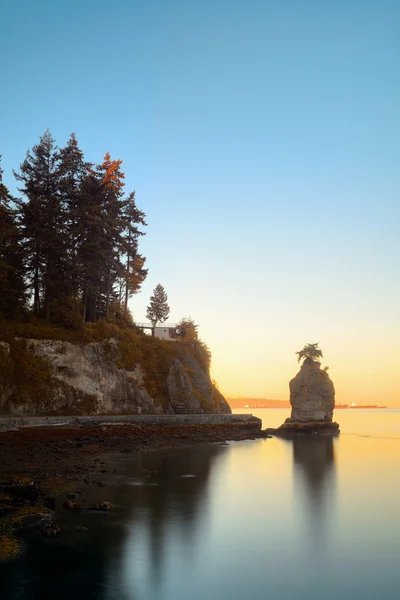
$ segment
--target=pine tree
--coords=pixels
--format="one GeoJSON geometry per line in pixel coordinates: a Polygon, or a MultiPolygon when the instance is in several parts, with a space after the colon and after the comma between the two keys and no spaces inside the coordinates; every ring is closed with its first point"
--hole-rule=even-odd
{"type": "Polygon", "coordinates": [[[122,250],[125,255],[125,263],[123,273],[125,293],[124,300],[124,312],[126,313],[128,309],[128,300],[131,295],[138,292],[148,273],[148,269],[144,269],[145,258],[138,251],[138,241],[139,237],[145,234],[139,229],[138,225],[147,226],[145,219],[146,215],[136,207],[135,192],[131,192],[124,202],[123,218],[124,224],[124,230],[122,250]]]}
{"type": "Polygon", "coordinates": [[[65,217],[65,243],[66,249],[64,275],[65,279],[65,294],[76,298],[81,288],[82,271],[78,262],[78,249],[82,239],[82,234],[85,227],[84,223],[87,217],[86,210],[83,201],[83,185],[91,169],[91,165],[84,161],[84,156],[82,151],[79,147],[76,135],[72,133],[65,147],[61,149],[59,155],[60,197],[65,217]]]}
{"type": "Polygon", "coordinates": [[[105,256],[103,246],[103,209],[102,204],[103,186],[94,173],[88,175],[82,185],[80,211],[79,209],[78,228],[79,228],[77,254],[77,263],[79,267],[79,279],[83,302],[83,321],[97,321],[99,309],[99,302],[102,286],[105,256]]]}
{"type": "Polygon", "coordinates": [[[17,217],[25,257],[24,274],[27,290],[33,299],[33,313],[59,321],[59,315],[68,316],[65,307],[69,306],[74,313],[69,321],[76,323],[82,310],[83,321],[94,321],[102,317],[109,318],[111,312],[126,315],[129,297],[139,289],[146,276],[145,259],[138,251],[139,238],[144,234],[140,227],[146,226],[145,214],[136,207],[134,192],[123,198],[124,175],[121,171],[122,160],[112,160],[108,153],[97,168],[86,162],[75,135],[71,135],[65,147],[58,151],[50,132],[46,131],[37,144],[29,151],[15,176],[21,184],[22,199],[17,201],[18,212],[17,217]]]}
{"type": "Polygon", "coordinates": [[[161,284],[157,284],[153,292],[153,294],[150,298],[150,302],[147,308],[146,317],[149,319],[153,326],[153,333],[158,321],[159,322],[165,322],[169,316],[170,308],[167,301],[168,297],[163,286],[161,284]]]}
{"type": "Polygon", "coordinates": [[[17,213],[14,207],[15,201],[2,181],[2,176],[3,172],[0,164],[0,313],[8,317],[15,316],[17,309],[24,306],[26,298],[25,294],[24,271],[20,233],[18,229],[17,217],[17,213]]]}
{"type": "Polygon", "coordinates": [[[20,166],[20,173],[14,173],[18,181],[22,181],[23,185],[19,190],[26,196],[26,201],[20,203],[20,214],[24,243],[27,256],[27,277],[29,285],[33,290],[34,298],[33,306],[35,315],[39,313],[43,306],[46,319],[50,319],[51,309],[51,301],[59,295],[63,288],[63,270],[62,266],[64,253],[64,217],[59,195],[58,151],[54,141],[48,129],[41,138],[39,144],[33,147],[32,152],[28,151],[25,160],[20,166]]]}
{"type": "Polygon", "coordinates": [[[97,174],[101,181],[102,191],[102,211],[103,221],[102,252],[104,259],[103,267],[104,271],[103,284],[103,293],[100,299],[101,305],[101,311],[105,319],[109,317],[110,300],[115,294],[113,288],[118,276],[119,268],[119,257],[123,243],[122,238],[123,227],[122,210],[123,210],[122,189],[125,185],[123,181],[125,175],[119,170],[123,160],[112,160],[108,152],[104,158],[103,163],[97,167],[97,174]]]}

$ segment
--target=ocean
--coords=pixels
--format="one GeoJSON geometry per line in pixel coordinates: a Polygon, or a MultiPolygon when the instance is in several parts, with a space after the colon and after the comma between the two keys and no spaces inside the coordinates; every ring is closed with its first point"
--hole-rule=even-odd
{"type": "MultiPolygon", "coordinates": [[[[88,501],[109,500],[114,505],[110,513],[65,514],[62,533],[58,538],[46,539],[33,536],[23,557],[0,567],[0,600],[50,599],[155,600],[298,600],[399,600],[400,591],[400,410],[337,410],[334,418],[342,425],[339,438],[323,437],[291,440],[273,439],[255,440],[139,454],[116,455],[112,459],[117,472],[109,477],[106,488],[88,487],[88,501]],[[76,532],[76,524],[87,526],[87,533],[76,532]]],[[[262,418],[264,427],[276,427],[290,414],[288,409],[249,409],[262,418]]]]}

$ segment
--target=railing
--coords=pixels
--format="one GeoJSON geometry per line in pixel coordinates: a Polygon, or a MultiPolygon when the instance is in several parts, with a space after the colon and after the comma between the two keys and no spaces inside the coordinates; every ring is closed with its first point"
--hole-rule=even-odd
{"type": "MultiPolygon", "coordinates": [[[[151,323],[135,322],[134,325],[136,327],[146,329],[153,329],[153,325],[151,323]]],[[[156,328],[176,328],[176,324],[174,323],[163,323],[161,324],[157,324],[156,328]]]]}

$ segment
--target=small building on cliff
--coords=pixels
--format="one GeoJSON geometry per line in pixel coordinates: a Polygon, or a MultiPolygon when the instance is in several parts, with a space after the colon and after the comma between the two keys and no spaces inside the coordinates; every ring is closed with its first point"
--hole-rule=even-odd
{"type": "Polygon", "coordinates": [[[154,327],[151,323],[135,323],[136,327],[149,335],[151,335],[160,339],[171,341],[176,341],[177,338],[176,333],[177,328],[175,324],[167,324],[154,327]]]}
{"type": "Polygon", "coordinates": [[[154,328],[154,336],[160,339],[162,339],[172,341],[176,341],[176,326],[160,326],[154,328]]]}

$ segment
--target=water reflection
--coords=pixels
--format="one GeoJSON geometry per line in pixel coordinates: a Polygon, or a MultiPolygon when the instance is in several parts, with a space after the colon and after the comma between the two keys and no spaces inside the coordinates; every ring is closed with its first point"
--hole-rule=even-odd
{"type": "Polygon", "coordinates": [[[94,486],[94,497],[86,491],[87,502],[108,498],[115,506],[109,514],[63,515],[67,528],[57,540],[38,539],[21,562],[0,566],[0,600],[50,599],[151,600],[234,600],[271,598],[275,600],[355,600],[392,600],[400,597],[400,578],[398,566],[398,544],[400,488],[397,484],[398,452],[390,440],[375,439],[343,436],[336,440],[326,437],[286,440],[276,439],[242,442],[221,447],[199,447],[164,453],[118,457],[117,473],[104,489],[94,486]],[[88,526],[88,533],[75,532],[77,521],[88,526]],[[353,457],[365,456],[363,464],[353,457]]]}
{"type": "MultiPolygon", "coordinates": [[[[116,581],[123,582],[123,589],[130,590],[129,597],[134,598],[136,594],[146,594],[146,586],[151,585],[153,595],[157,596],[173,569],[185,568],[185,563],[190,562],[192,553],[196,551],[196,539],[201,537],[200,531],[207,519],[208,505],[208,484],[211,471],[216,458],[223,449],[217,446],[203,447],[200,452],[191,450],[185,451],[180,450],[146,457],[147,477],[147,485],[136,487],[135,509],[130,516],[129,526],[124,549],[116,569],[114,564],[110,575],[114,580],[113,589],[116,581]]],[[[115,598],[114,592],[107,599],[115,598]]]]}
{"type": "Polygon", "coordinates": [[[318,437],[300,437],[293,439],[294,489],[299,501],[295,503],[303,514],[306,530],[305,534],[312,538],[317,552],[326,547],[332,524],[336,500],[336,486],[334,440],[331,436],[320,436],[318,437]]]}
{"type": "Polygon", "coordinates": [[[156,594],[163,581],[166,561],[175,553],[175,558],[190,558],[196,536],[205,516],[207,505],[208,483],[213,463],[223,448],[216,446],[208,446],[197,452],[175,451],[117,458],[119,477],[105,488],[93,488],[88,494],[89,504],[106,498],[116,506],[109,514],[89,514],[84,511],[78,516],[67,513],[63,515],[64,530],[58,539],[39,539],[32,534],[27,554],[17,562],[0,566],[0,596],[2,600],[39,598],[76,599],[95,597],[104,600],[146,598],[145,586],[151,581],[156,594]],[[88,533],[76,532],[77,523],[88,526],[88,533]]]}

